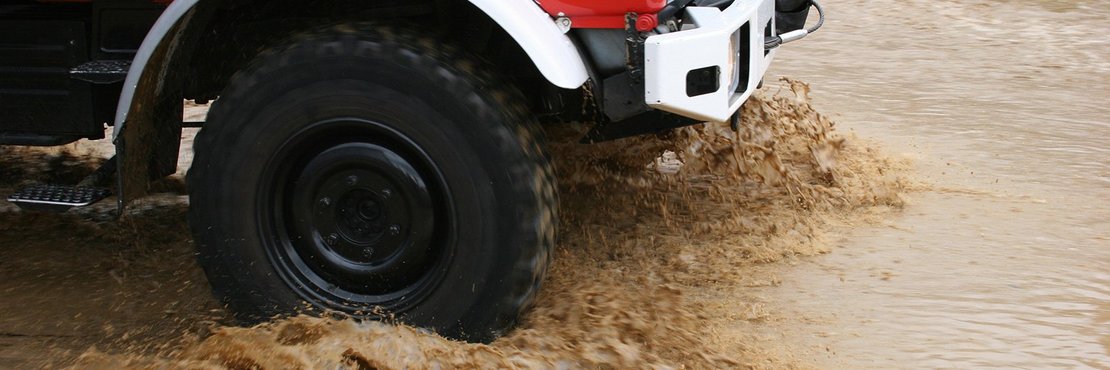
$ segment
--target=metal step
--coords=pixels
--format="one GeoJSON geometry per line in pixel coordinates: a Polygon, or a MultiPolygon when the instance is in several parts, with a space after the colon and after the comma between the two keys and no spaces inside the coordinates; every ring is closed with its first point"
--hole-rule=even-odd
{"type": "Polygon", "coordinates": [[[92,187],[48,184],[36,184],[22,188],[7,198],[7,200],[25,210],[61,213],[71,208],[87,206],[97,202],[112,194],[108,189],[92,187]]]}
{"type": "Polygon", "coordinates": [[[109,84],[121,82],[125,79],[129,71],[131,64],[131,60],[101,60],[99,61],[93,61],[82,64],[70,70],[70,77],[95,84],[109,84]]]}

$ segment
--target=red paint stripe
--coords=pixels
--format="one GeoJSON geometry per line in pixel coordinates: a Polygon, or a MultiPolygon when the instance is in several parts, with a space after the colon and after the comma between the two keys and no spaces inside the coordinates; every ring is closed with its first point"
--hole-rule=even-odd
{"type": "Polygon", "coordinates": [[[644,14],[656,14],[666,5],[666,0],[538,0],[540,5],[551,17],[566,16],[572,21],[571,26],[575,28],[625,28],[625,14],[629,13],[644,14]]]}

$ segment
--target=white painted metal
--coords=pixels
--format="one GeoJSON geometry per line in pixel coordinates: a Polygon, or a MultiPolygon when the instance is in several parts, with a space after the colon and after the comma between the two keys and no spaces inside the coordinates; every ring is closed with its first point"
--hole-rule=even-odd
{"type": "Polygon", "coordinates": [[[557,26],[555,21],[534,2],[529,0],[469,0],[478,7],[502,27],[524,49],[538,69],[548,81],[557,86],[568,89],[578,88],[587,81],[588,75],[584,62],[577,49],[569,37],[557,26]]]}
{"type": "Polygon", "coordinates": [[[774,0],[738,0],[725,10],[708,7],[686,7],[686,15],[698,28],[651,36],[645,41],[645,102],[651,107],[699,120],[719,122],[727,121],[753,92],[775,55],[775,49],[764,55],[764,27],[774,20],[774,0]],[[750,39],[741,42],[741,47],[749,46],[749,81],[739,81],[741,86],[748,86],[743,92],[730,91],[731,82],[730,62],[729,40],[742,25],[751,22],[750,39]],[[719,66],[721,71],[718,91],[690,98],[686,93],[686,76],[688,71],[711,66],[719,66]]]}
{"type": "Polygon", "coordinates": [[[171,3],[161,15],[152,28],[147,34],[130,66],[129,72],[125,80],[116,111],[115,121],[114,138],[118,136],[122,129],[133,100],[135,91],[142,73],[157,47],[177,22],[191,10],[198,0],[176,0],[171,3]]]}

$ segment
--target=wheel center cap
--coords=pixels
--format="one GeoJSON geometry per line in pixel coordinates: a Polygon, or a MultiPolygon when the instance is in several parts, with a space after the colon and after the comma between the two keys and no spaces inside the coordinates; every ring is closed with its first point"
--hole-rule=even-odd
{"type": "Polygon", "coordinates": [[[422,274],[431,244],[435,221],[431,193],[420,172],[401,156],[387,148],[371,143],[353,142],[335,146],[320,153],[307,163],[297,178],[291,218],[300,239],[296,246],[313,268],[342,282],[343,288],[362,292],[383,291],[412,282],[422,274]]]}
{"type": "Polygon", "coordinates": [[[382,218],[382,211],[380,203],[375,199],[367,199],[360,202],[358,206],[358,215],[360,219],[370,222],[376,221],[382,218]]]}
{"type": "Polygon", "coordinates": [[[389,212],[382,197],[374,192],[366,189],[356,189],[348,192],[340,198],[335,217],[338,222],[339,230],[347,239],[356,244],[373,246],[378,243],[383,235],[389,227],[389,212]]]}

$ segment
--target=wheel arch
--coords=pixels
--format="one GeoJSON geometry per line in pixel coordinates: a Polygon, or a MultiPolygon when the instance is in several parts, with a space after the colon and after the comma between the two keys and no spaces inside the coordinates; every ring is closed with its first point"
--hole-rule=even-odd
{"type": "Polygon", "coordinates": [[[522,47],[545,78],[554,85],[566,89],[576,89],[588,80],[587,68],[577,48],[569,37],[559,30],[553,21],[534,1],[482,0],[468,0],[499,24],[522,47]]]}
{"type": "MultiPolygon", "coordinates": [[[[120,95],[114,122],[117,128],[122,128],[133,106],[141,78],[144,73],[159,74],[165,72],[165,63],[160,63],[156,60],[152,61],[156,54],[171,54],[175,53],[167,47],[176,43],[176,36],[180,28],[188,24],[199,0],[178,0],[171,3],[157,20],[145,37],[133,60],[124,83],[124,87],[120,95]]],[[[139,100],[145,98],[140,95],[139,100]]],[[[117,130],[116,137],[120,134],[117,130]]]]}
{"type": "MultiPolygon", "coordinates": [[[[530,82],[540,80],[559,88],[572,89],[580,87],[588,79],[586,63],[569,36],[560,31],[536,3],[525,0],[506,1],[502,0],[380,0],[371,5],[358,0],[331,0],[324,6],[305,8],[295,0],[266,1],[262,0],[176,0],[169,5],[146,36],[132,63],[117,105],[113,138],[119,157],[119,204],[121,208],[130,200],[145,196],[148,181],[174,173],[176,169],[181,123],[179,102],[185,98],[215,98],[235,67],[240,66],[267,46],[264,40],[237,40],[239,49],[229,46],[224,51],[212,50],[206,41],[216,37],[239,37],[234,21],[242,20],[226,17],[237,9],[260,10],[260,17],[284,24],[290,31],[302,26],[309,27],[314,21],[305,19],[304,12],[347,14],[347,18],[329,21],[381,19],[413,23],[447,32],[461,31],[463,35],[454,35],[466,46],[470,31],[481,37],[489,37],[488,31],[465,30],[489,23],[499,26],[495,32],[514,41],[515,52],[520,55],[499,62],[521,74],[530,82]],[[205,73],[187,73],[207,70],[220,63],[226,69],[212,78],[205,73]],[[254,41],[257,50],[239,50],[254,41]],[[486,19],[477,21],[475,13],[486,19]],[[231,56],[231,61],[219,59],[231,56]]],[[[316,18],[316,26],[327,16],[316,18]]]]}

